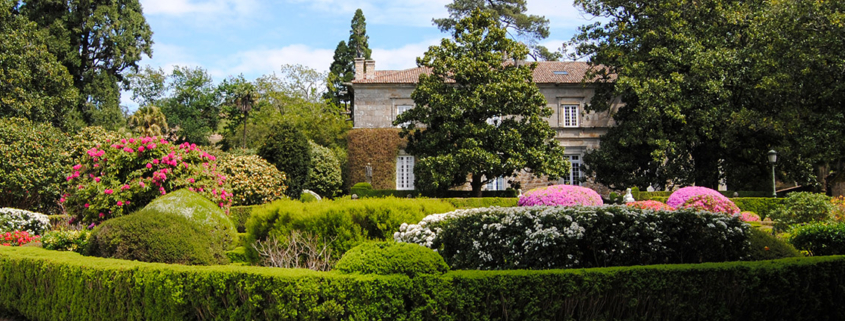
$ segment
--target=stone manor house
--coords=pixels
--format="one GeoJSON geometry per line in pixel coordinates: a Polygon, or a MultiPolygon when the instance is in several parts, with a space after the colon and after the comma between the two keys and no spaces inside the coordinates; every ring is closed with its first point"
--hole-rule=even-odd
{"type": "MultiPolygon", "coordinates": [[[[553,184],[579,184],[583,176],[580,167],[584,153],[599,146],[601,137],[614,122],[608,113],[585,112],[584,107],[591,99],[595,91],[581,82],[589,67],[585,62],[539,62],[533,74],[534,81],[547,101],[547,106],[553,110],[553,114],[547,119],[552,129],[556,131],[555,139],[565,148],[565,153],[572,166],[569,176],[556,181],[551,181],[543,177],[533,177],[524,171],[515,177],[499,178],[486,185],[486,190],[503,190],[509,187],[509,181],[519,182],[523,190],[553,184]]],[[[354,96],[352,115],[353,123],[353,131],[364,129],[396,129],[392,123],[398,115],[414,107],[414,102],[410,97],[420,74],[427,72],[426,68],[415,68],[403,70],[376,70],[376,61],[359,58],[355,60],[355,78],[351,83],[354,96]]],[[[400,147],[395,160],[395,186],[384,186],[375,188],[406,190],[414,190],[413,168],[415,161],[414,156],[406,154],[400,147]]],[[[350,164],[354,164],[352,150],[350,145],[350,164]]],[[[588,180],[582,185],[594,185],[588,180]]],[[[350,169],[354,172],[359,169],[350,169]]]]}

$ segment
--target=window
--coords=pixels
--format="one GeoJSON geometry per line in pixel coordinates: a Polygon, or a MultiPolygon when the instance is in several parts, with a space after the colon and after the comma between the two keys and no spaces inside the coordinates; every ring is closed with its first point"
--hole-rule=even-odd
{"type": "Polygon", "coordinates": [[[414,162],[415,161],[413,156],[398,156],[396,164],[396,190],[414,190],[414,176],[413,172],[414,162]]]}
{"type": "Polygon", "coordinates": [[[499,177],[489,182],[486,186],[486,190],[493,191],[498,191],[505,190],[505,184],[504,177],[499,177]]]}
{"type": "Polygon", "coordinates": [[[579,105],[563,105],[561,108],[561,119],[564,127],[579,127],[578,117],[578,113],[579,105]]]}
{"type": "Polygon", "coordinates": [[[563,184],[572,185],[580,185],[581,180],[582,176],[581,167],[582,162],[581,161],[580,155],[570,155],[565,157],[567,158],[571,165],[569,174],[562,178],[563,184]]]}
{"type": "MultiPolygon", "coordinates": [[[[396,117],[398,117],[398,116],[406,111],[407,111],[414,107],[413,106],[407,105],[400,105],[396,107],[396,117]]],[[[401,124],[400,124],[396,127],[401,128],[406,126],[410,123],[408,122],[406,122],[401,124]]]]}

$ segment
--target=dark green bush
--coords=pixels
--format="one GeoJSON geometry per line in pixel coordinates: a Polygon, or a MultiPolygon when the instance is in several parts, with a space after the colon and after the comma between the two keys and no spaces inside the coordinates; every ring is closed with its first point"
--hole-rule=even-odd
{"type": "Polygon", "coordinates": [[[62,185],[65,181],[65,174],[70,171],[71,161],[68,151],[68,138],[58,129],[48,124],[34,123],[22,118],[0,118],[0,208],[5,207],[17,208],[47,214],[56,214],[62,212],[59,202],[62,195],[62,185]]]}
{"type": "Polygon", "coordinates": [[[790,257],[799,257],[803,256],[797,249],[788,243],[773,236],[769,233],[756,228],[751,228],[749,238],[750,243],[748,260],[768,260],[785,258],[790,257]]]}
{"type": "Polygon", "coordinates": [[[845,223],[836,223],[832,224],[820,223],[815,223],[797,227],[791,231],[789,242],[797,248],[801,250],[805,250],[816,256],[833,255],[840,255],[845,254],[845,223]]]}
{"type": "Polygon", "coordinates": [[[462,209],[497,206],[502,207],[513,207],[517,206],[518,198],[484,197],[486,198],[446,198],[441,200],[451,204],[455,207],[462,209]]]}
{"type": "Polygon", "coordinates": [[[448,266],[440,255],[428,248],[416,244],[387,242],[366,242],[347,251],[335,266],[335,270],[344,273],[354,273],[388,275],[393,274],[403,274],[414,277],[420,274],[443,274],[449,270],[448,266]]]}
{"type": "Polygon", "coordinates": [[[831,202],[831,198],[823,194],[812,193],[808,192],[797,192],[788,194],[782,205],[769,213],[770,217],[776,221],[776,226],[780,229],[787,229],[791,225],[826,221],[831,218],[834,208],[831,202]]]}
{"type": "Polygon", "coordinates": [[[845,313],[845,257],[791,258],[771,261],[718,263],[537,271],[452,271],[442,276],[422,275],[413,278],[403,275],[345,275],[334,272],[237,266],[190,266],[157,264],[85,257],[69,252],[58,252],[30,247],[0,247],[0,310],[32,320],[404,320],[747,320],[844,320],[845,313]]]}
{"type": "Polygon", "coordinates": [[[190,265],[209,265],[228,262],[224,253],[224,248],[214,242],[212,237],[202,225],[186,217],[177,214],[144,209],[136,213],[106,221],[94,229],[84,253],[95,256],[147,262],[174,263],[190,265]]]}
{"type": "Polygon", "coordinates": [[[181,189],[157,198],[148,204],[143,210],[148,211],[182,216],[201,226],[210,237],[216,246],[225,249],[233,247],[234,243],[237,239],[235,226],[229,218],[219,207],[203,196],[185,189],[181,189]]]}
{"type": "Polygon", "coordinates": [[[274,124],[271,130],[271,134],[265,140],[263,144],[258,150],[258,155],[272,164],[274,164],[279,171],[285,173],[288,186],[286,192],[287,197],[298,198],[304,189],[310,175],[312,163],[311,156],[311,148],[307,139],[303,133],[292,124],[285,122],[274,124]]]}
{"type": "Polygon", "coordinates": [[[784,200],[783,198],[757,197],[739,197],[730,199],[739,207],[741,211],[746,211],[753,212],[761,216],[761,220],[769,216],[771,212],[783,204],[784,200]]]}
{"type": "Polygon", "coordinates": [[[332,150],[309,141],[311,149],[311,171],[305,188],[310,190],[318,194],[323,197],[331,198],[340,193],[340,188],[342,184],[342,179],[340,163],[332,150]]]}
{"type": "MultiPolygon", "coordinates": [[[[407,222],[417,222],[428,214],[449,212],[455,208],[439,200],[423,199],[403,199],[393,198],[352,200],[348,198],[307,203],[291,200],[280,200],[254,209],[252,215],[246,225],[248,236],[245,244],[253,244],[256,240],[265,241],[272,235],[282,241],[294,230],[315,234],[324,238],[336,238],[331,244],[333,258],[338,259],[351,248],[367,240],[384,240],[391,239],[394,232],[398,231],[400,224],[407,222]]],[[[248,248],[250,257],[254,261],[259,259],[253,248],[248,248]]]]}

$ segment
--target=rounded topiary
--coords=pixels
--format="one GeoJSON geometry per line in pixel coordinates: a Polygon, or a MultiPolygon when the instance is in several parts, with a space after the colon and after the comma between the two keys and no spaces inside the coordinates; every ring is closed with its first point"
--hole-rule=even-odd
{"type": "Polygon", "coordinates": [[[795,192],[787,195],[782,205],[771,212],[769,216],[775,220],[778,228],[786,229],[790,226],[795,224],[821,222],[831,219],[836,207],[830,202],[831,198],[823,194],[804,192],[795,192]]]}
{"type": "Polygon", "coordinates": [[[227,177],[227,181],[232,189],[233,206],[259,205],[267,203],[283,198],[287,188],[285,185],[285,174],[280,171],[272,164],[257,155],[245,155],[241,156],[231,155],[223,155],[217,159],[218,166],[218,170],[227,177]]]}
{"type": "Polygon", "coordinates": [[[764,231],[752,227],[749,231],[749,240],[750,244],[749,248],[749,260],[768,260],[792,257],[798,257],[803,256],[796,248],[782,240],[779,239],[764,231]]]}
{"type": "Polygon", "coordinates": [[[294,199],[299,197],[307,182],[311,171],[311,148],[308,141],[303,133],[292,124],[286,122],[282,122],[274,125],[271,129],[271,134],[265,139],[264,143],[258,150],[258,155],[266,160],[270,163],[275,165],[277,169],[286,174],[288,187],[286,195],[294,199]]]}
{"type": "Polygon", "coordinates": [[[530,190],[520,197],[518,204],[520,206],[597,206],[604,205],[600,195],[591,189],[575,185],[554,185],[552,186],[544,187],[530,190]]]}
{"type": "Polygon", "coordinates": [[[223,264],[227,262],[223,247],[214,243],[206,228],[186,217],[172,212],[162,212],[144,209],[133,214],[108,220],[94,229],[89,239],[84,253],[95,256],[147,262],[170,263],[193,265],[204,265],[223,264]]]}
{"type": "Polygon", "coordinates": [[[806,251],[815,256],[840,255],[845,254],[845,223],[813,223],[805,225],[799,226],[792,230],[788,241],[797,248],[806,251]]]}
{"type": "Polygon", "coordinates": [[[237,237],[237,232],[233,223],[223,211],[215,204],[206,198],[199,194],[185,189],[182,189],[157,198],[145,207],[143,211],[162,213],[182,216],[200,226],[211,238],[212,242],[220,246],[221,248],[226,249],[232,246],[237,237]]]}
{"type": "Polygon", "coordinates": [[[753,212],[748,211],[744,211],[740,213],[739,217],[742,221],[747,222],[760,222],[761,220],[760,216],[757,214],[753,212]]]}
{"type": "Polygon", "coordinates": [[[34,123],[22,118],[0,118],[0,207],[11,207],[49,214],[61,213],[59,202],[64,180],[63,173],[69,168],[71,161],[67,152],[68,139],[60,130],[48,124],[34,123]]]}
{"type": "Polygon", "coordinates": [[[359,182],[361,183],[357,183],[351,187],[353,188],[351,189],[361,189],[372,190],[373,188],[373,187],[370,183],[364,182],[359,182]]]}
{"type": "Polygon", "coordinates": [[[377,243],[364,243],[353,248],[346,252],[336,265],[335,270],[345,273],[377,274],[381,275],[396,274],[403,274],[413,277],[419,274],[441,274],[446,272],[450,269],[441,256],[432,250],[416,244],[406,243],[381,242],[377,243]]]}
{"type": "Polygon", "coordinates": [[[330,149],[309,141],[311,148],[311,161],[312,167],[306,187],[308,189],[313,191],[322,196],[331,198],[339,193],[342,182],[341,168],[340,163],[334,153],[330,149]]]}
{"type": "Polygon", "coordinates": [[[686,203],[688,199],[698,196],[702,196],[704,195],[711,196],[717,200],[730,202],[729,199],[717,191],[709,188],[697,186],[689,186],[677,190],[670,195],[666,202],[666,204],[677,209],[682,207],[686,203]]]}

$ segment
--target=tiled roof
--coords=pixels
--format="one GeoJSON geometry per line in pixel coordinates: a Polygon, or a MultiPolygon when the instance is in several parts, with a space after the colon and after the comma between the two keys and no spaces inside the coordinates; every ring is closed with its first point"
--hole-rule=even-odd
{"type": "MultiPolygon", "coordinates": [[[[580,83],[590,66],[585,62],[551,62],[543,61],[538,63],[533,75],[535,83],[580,83]]],[[[402,70],[376,70],[373,79],[368,79],[354,80],[352,84],[413,84],[417,82],[420,74],[425,73],[430,73],[430,68],[420,67],[402,70]]]]}

